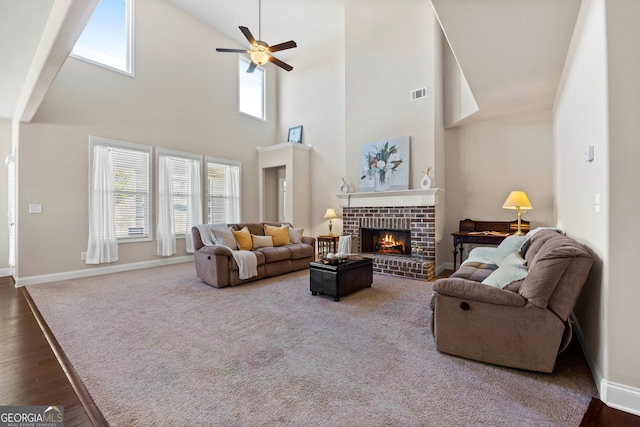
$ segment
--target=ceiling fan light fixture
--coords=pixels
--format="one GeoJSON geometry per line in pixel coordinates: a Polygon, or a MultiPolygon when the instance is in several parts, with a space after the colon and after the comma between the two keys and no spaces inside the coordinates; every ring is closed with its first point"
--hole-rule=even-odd
{"type": "Polygon", "coordinates": [[[258,47],[253,47],[252,46],[250,55],[252,62],[258,65],[263,65],[269,62],[269,56],[266,51],[264,47],[260,46],[256,46],[258,47]]]}

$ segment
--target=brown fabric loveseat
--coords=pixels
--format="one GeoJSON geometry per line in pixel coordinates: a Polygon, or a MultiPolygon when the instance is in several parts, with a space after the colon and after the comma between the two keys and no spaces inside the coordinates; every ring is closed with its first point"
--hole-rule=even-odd
{"type": "Polygon", "coordinates": [[[230,248],[212,240],[210,236],[201,236],[201,229],[208,233],[213,229],[226,228],[237,231],[247,227],[252,236],[265,236],[265,225],[279,227],[284,224],[278,223],[264,222],[266,223],[252,223],[230,224],[213,226],[206,224],[192,227],[192,232],[195,250],[194,255],[197,276],[206,283],[217,288],[239,285],[245,283],[309,268],[310,262],[315,260],[315,237],[298,236],[300,242],[269,247],[251,248],[257,259],[257,275],[246,279],[240,279],[239,268],[230,248]]]}
{"type": "Polygon", "coordinates": [[[451,277],[435,281],[433,287],[434,292],[431,300],[432,318],[432,327],[437,349],[441,352],[489,363],[510,367],[550,373],[554,369],[557,356],[569,343],[572,333],[570,316],[593,264],[593,258],[581,244],[555,230],[545,229],[532,231],[533,235],[524,237],[521,248],[516,250],[524,266],[513,266],[509,268],[525,268],[526,277],[512,282],[502,288],[485,284],[490,275],[499,275],[498,270],[509,266],[499,266],[502,256],[495,256],[498,252],[518,240],[508,238],[497,248],[478,248],[470,253],[471,262],[466,262],[451,277]]]}

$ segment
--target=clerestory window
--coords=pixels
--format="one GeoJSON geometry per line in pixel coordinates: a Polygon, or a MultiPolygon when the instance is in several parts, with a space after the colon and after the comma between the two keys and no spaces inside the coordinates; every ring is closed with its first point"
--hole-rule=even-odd
{"type": "Polygon", "coordinates": [[[101,0],[72,50],[72,56],[100,66],[133,76],[133,28],[134,0],[101,0]]]}

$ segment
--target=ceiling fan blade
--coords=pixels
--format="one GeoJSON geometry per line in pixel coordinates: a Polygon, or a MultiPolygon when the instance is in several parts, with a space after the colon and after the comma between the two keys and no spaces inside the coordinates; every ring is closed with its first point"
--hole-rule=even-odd
{"type": "Polygon", "coordinates": [[[216,48],[216,51],[219,52],[224,52],[241,53],[248,53],[248,51],[247,50],[237,49],[236,49],[216,48]]]}
{"type": "Polygon", "coordinates": [[[251,32],[247,27],[241,26],[239,28],[244,35],[252,46],[257,46],[257,43],[251,32]]]}
{"type": "Polygon", "coordinates": [[[271,62],[287,71],[291,71],[293,68],[293,67],[276,58],[272,56],[270,56],[269,59],[271,62]]]}
{"type": "Polygon", "coordinates": [[[269,51],[271,52],[275,52],[293,48],[297,47],[297,45],[295,41],[292,40],[287,42],[282,43],[269,47],[269,51]]]}
{"type": "Polygon", "coordinates": [[[255,70],[257,66],[254,62],[250,62],[250,64],[246,72],[249,73],[253,73],[255,70]]]}

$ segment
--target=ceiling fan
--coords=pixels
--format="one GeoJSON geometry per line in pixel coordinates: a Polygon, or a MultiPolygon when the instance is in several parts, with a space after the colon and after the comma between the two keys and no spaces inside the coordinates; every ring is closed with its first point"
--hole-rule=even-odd
{"type": "Polygon", "coordinates": [[[287,71],[291,71],[293,67],[271,55],[272,53],[288,49],[297,47],[296,42],[292,40],[272,46],[261,40],[261,0],[259,0],[259,40],[256,40],[249,29],[244,26],[238,27],[250,43],[250,47],[248,50],[238,49],[217,48],[216,52],[248,53],[252,59],[247,72],[252,73],[258,65],[262,65],[271,62],[287,71]]]}

